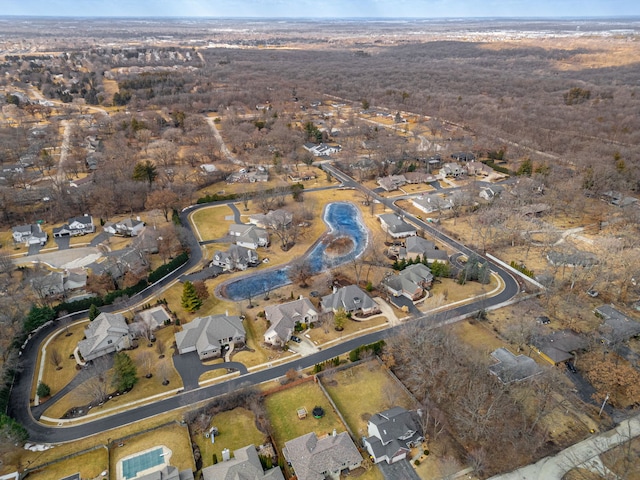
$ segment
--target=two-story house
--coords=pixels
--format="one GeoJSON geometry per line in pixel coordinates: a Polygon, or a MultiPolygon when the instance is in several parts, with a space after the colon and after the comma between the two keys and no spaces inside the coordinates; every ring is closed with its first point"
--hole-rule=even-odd
{"type": "Polygon", "coordinates": [[[368,437],[363,439],[364,445],[376,464],[383,461],[391,464],[406,458],[411,448],[419,445],[423,439],[418,413],[399,407],[392,407],[391,409],[375,414],[368,420],[368,437]]]}

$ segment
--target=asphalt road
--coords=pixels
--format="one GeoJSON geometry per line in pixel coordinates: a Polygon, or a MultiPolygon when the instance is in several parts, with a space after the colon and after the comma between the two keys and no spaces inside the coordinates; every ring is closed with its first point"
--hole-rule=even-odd
{"type": "MultiPolygon", "coordinates": [[[[29,404],[29,400],[36,359],[40,345],[48,334],[65,324],[86,317],[86,312],[79,312],[49,325],[32,335],[22,351],[21,371],[16,378],[11,392],[9,413],[28,430],[30,442],[57,443],[76,440],[115,428],[239,389],[278,379],[291,369],[304,369],[349,351],[361,345],[374,342],[394,334],[402,325],[349,340],[311,355],[263,370],[242,375],[223,383],[183,392],[152,404],[139,407],[80,425],[61,427],[46,426],[34,420],[29,404]]],[[[519,286],[512,276],[498,265],[488,260],[492,265],[492,270],[502,278],[505,288],[498,295],[433,315],[423,315],[414,322],[425,328],[437,328],[455,318],[511,300],[519,291],[519,286]]],[[[189,206],[180,213],[181,222],[191,234],[189,238],[190,257],[187,263],[160,281],[130,299],[127,305],[104,307],[102,311],[115,311],[143,301],[193,267],[200,265],[202,258],[200,246],[192,231],[187,218],[190,213],[211,204],[189,206]]],[[[405,213],[388,200],[376,195],[378,200],[394,211],[417,224],[427,232],[452,248],[468,255],[473,253],[470,249],[414,217],[405,213]]],[[[358,190],[364,188],[347,176],[326,164],[324,168],[346,185],[358,190]]],[[[230,202],[217,202],[221,204],[230,202]]]]}

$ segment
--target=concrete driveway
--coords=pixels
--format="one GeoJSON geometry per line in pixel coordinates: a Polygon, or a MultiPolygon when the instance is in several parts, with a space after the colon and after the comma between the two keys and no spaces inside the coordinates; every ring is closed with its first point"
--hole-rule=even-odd
{"type": "Polygon", "coordinates": [[[61,237],[55,237],[54,240],[57,245],[59,250],[65,250],[70,248],[70,241],[71,237],[69,236],[65,236],[61,237]]]}
{"type": "Polygon", "coordinates": [[[95,261],[103,255],[98,248],[92,247],[83,247],[64,250],[57,250],[50,252],[31,255],[14,259],[14,263],[18,265],[23,264],[29,264],[35,261],[42,262],[55,268],[73,268],[85,266],[95,261]]]}
{"type": "Polygon", "coordinates": [[[301,339],[300,343],[295,342],[290,340],[287,344],[288,348],[296,353],[300,354],[302,356],[307,356],[320,351],[320,349],[308,338],[303,334],[298,334],[297,337],[301,339]]]}

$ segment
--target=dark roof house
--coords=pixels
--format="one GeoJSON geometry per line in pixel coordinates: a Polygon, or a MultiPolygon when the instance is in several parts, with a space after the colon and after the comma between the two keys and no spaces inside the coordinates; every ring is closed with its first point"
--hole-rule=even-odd
{"type": "Polygon", "coordinates": [[[212,315],[205,317],[198,317],[188,323],[183,325],[183,331],[175,333],[176,345],[180,354],[188,353],[193,351],[197,351],[200,360],[218,357],[222,355],[224,349],[233,345],[237,345],[244,344],[246,335],[241,319],[237,316],[217,315],[212,315]]]}
{"type": "Polygon", "coordinates": [[[334,313],[341,309],[348,313],[353,313],[365,315],[369,315],[380,312],[379,307],[375,301],[366,293],[356,285],[349,285],[336,290],[333,294],[322,297],[321,304],[323,311],[333,311],[334,313]]]}
{"type": "Polygon", "coordinates": [[[384,461],[390,464],[405,459],[411,448],[420,444],[423,439],[418,412],[408,411],[401,407],[394,407],[382,412],[374,414],[368,421],[368,437],[363,440],[364,445],[369,453],[373,458],[375,464],[384,461]]]}
{"type": "Polygon", "coordinates": [[[270,323],[264,335],[265,342],[274,345],[284,345],[290,338],[295,328],[296,324],[317,322],[318,318],[318,312],[308,298],[301,298],[297,300],[277,305],[270,305],[265,307],[265,314],[266,318],[270,323]]]}

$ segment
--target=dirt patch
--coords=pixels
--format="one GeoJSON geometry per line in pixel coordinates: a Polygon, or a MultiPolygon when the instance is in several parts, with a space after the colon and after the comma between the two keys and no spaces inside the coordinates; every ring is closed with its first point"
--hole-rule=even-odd
{"type": "Polygon", "coordinates": [[[346,254],[350,252],[354,247],[354,243],[352,239],[348,237],[338,237],[328,236],[323,242],[326,246],[325,252],[328,256],[333,257],[341,256],[346,254]]]}

